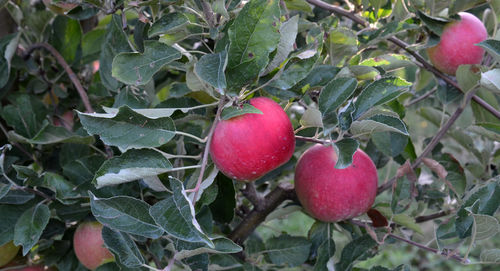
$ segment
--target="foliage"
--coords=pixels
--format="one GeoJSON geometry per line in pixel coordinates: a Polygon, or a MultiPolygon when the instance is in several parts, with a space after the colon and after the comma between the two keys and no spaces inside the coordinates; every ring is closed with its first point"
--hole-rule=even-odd
{"type": "Polygon", "coordinates": [[[70,245],[77,223],[95,219],[104,225],[103,239],[116,260],[96,270],[372,270],[447,269],[471,262],[492,271],[500,258],[498,212],[500,201],[500,134],[499,29],[500,1],[443,1],[379,0],[331,1],[333,6],[317,0],[273,0],[119,1],[99,0],[71,1],[70,8],[53,7],[65,1],[33,1],[7,0],[0,3],[11,17],[0,18],[17,30],[0,37],[0,117],[1,139],[0,172],[0,246],[11,241],[23,247],[20,253],[32,262],[65,270],[86,270],[78,262],[70,245]],[[339,154],[338,168],[348,167],[358,146],[367,152],[377,166],[380,178],[379,194],[369,217],[364,215],[349,221],[327,224],[304,215],[290,185],[296,160],[312,143],[333,144],[339,154]],[[257,96],[269,96],[285,108],[296,130],[296,147],[293,159],[250,185],[232,181],[220,173],[208,157],[207,146],[217,120],[262,112],[244,101],[257,96]],[[491,37],[478,45],[487,51],[481,65],[462,65],[454,77],[448,77],[431,68],[424,49],[436,44],[446,22],[457,19],[456,13],[467,10],[483,20],[491,37]],[[406,249],[422,260],[399,258],[402,262],[375,260],[391,257],[390,251],[401,251],[401,243],[414,247],[406,249]]]}

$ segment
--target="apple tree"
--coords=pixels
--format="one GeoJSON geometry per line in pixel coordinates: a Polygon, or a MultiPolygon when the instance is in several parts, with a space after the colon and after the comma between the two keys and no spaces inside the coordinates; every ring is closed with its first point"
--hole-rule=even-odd
{"type": "Polygon", "coordinates": [[[38,270],[43,266],[52,270],[313,270],[495,270],[499,262],[500,148],[500,0],[324,0],[122,0],[44,1],[0,0],[0,176],[0,270],[38,270]]]}

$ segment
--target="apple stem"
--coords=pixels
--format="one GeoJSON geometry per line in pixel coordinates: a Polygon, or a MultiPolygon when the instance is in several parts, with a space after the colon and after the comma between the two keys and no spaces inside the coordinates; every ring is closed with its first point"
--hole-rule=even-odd
{"type": "Polygon", "coordinates": [[[219,101],[217,112],[215,116],[215,119],[212,125],[206,138],[206,142],[205,146],[201,165],[200,172],[195,188],[187,190],[185,191],[189,193],[193,192],[195,193],[193,199],[193,205],[195,204],[200,186],[203,179],[205,170],[208,162],[208,157],[210,149],[211,140],[217,124],[220,120],[220,116],[223,108],[226,101],[226,96],[222,96],[220,100],[219,101]]]}
{"type": "Polygon", "coordinates": [[[68,76],[75,87],[86,109],[86,112],[90,113],[95,112],[90,104],[88,96],[78,78],[71,68],[62,56],[54,47],[47,43],[41,42],[43,43],[36,43],[30,46],[23,54],[24,59],[30,58],[29,57],[34,50],[43,48],[50,52],[54,56],[57,61],[63,68],[68,75],[68,76]]]}
{"type": "MultiPolygon", "coordinates": [[[[404,50],[409,54],[413,56],[420,64],[420,66],[436,75],[438,77],[443,79],[447,83],[451,85],[462,92],[462,93],[466,93],[456,82],[449,77],[438,70],[431,64],[428,62],[420,55],[417,52],[413,51],[407,43],[393,36],[386,39],[404,50]]],[[[365,20],[359,17],[354,13],[332,5],[324,2],[320,0],[305,0],[309,3],[315,6],[329,11],[336,14],[347,18],[356,23],[362,26],[367,27],[370,25],[365,20]]],[[[500,112],[478,96],[473,95],[472,99],[482,107],[488,111],[492,114],[498,119],[500,119],[500,112]]]]}

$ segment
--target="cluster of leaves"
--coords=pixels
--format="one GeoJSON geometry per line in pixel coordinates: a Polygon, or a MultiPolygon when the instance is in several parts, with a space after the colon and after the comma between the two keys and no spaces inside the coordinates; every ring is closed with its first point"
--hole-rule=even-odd
{"type": "MultiPolygon", "coordinates": [[[[407,168],[437,131],[464,102],[464,93],[422,68],[400,48],[395,47],[386,39],[396,37],[406,40],[415,52],[435,44],[443,27],[459,11],[470,10],[483,19],[492,38],[480,44],[488,51],[483,65],[460,67],[455,80],[463,92],[472,91],[499,111],[500,73],[500,40],[497,35],[500,1],[350,1],[349,6],[371,24],[367,28],[302,0],[200,1],[78,1],[78,5],[62,14],[56,14],[39,1],[0,1],[0,7],[7,10],[18,31],[0,38],[0,81],[2,144],[0,164],[0,246],[12,240],[33,260],[64,270],[84,270],[70,246],[76,223],[94,218],[104,225],[103,240],[117,259],[97,270],[143,270],[176,266],[189,270],[273,270],[297,266],[303,270],[349,270],[397,241],[389,235],[381,248],[380,241],[388,232],[426,241],[425,235],[435,235],[437,254],[453,255],[463,246],[473,262],[498,263],[499,249],[471,250],[474,246],[494,236],[500,229],[496,215],[500,200],[500,181],[498,177],[500,120],[473,101],[419,169],[407,168]],[[353,152],[360,146],[371,156],[380,172],[381,180],[397,175],[393,189],[378,196],[371,220],[389,226],[373,229],[346,222],[335,224],[314,222],[306,234],[298,235],[278,229],[272,237],[265,238],[257,233],[240,245],[227,238],[238,224],[243,223],[252,204],[238,192],[244,186],[220,174],[203,152],[218,106],[225,106],[222,117],[226,119],[257,110],[249,105],[231,106],[253,96],[268,96],[283,104],[300,138],[332,141],[339,154],[338,169],[351,165],[353,152]],[[437,219],[435,233],[425,232],[415,220],[417,216],[451,209],[448,219],[437,219]],[[37,50],[40,43],[50,44],[65,60],[64,64],[51,51],[37,50]],[[88,96],[77,93],[74,79],[82,82],[88,96]],[[84,99],[89,99],[97,114],[84,107],[84,99]],[[335,244],[334,236],[344,235],[348,241],[335,244]],[[68,75],[64,65],[76,72],[76,79],[68,75]],[[395,172],[398,167],[407,165],[404,175],[395,172]],[[63,118],[66,111],[74,112],[73,118],[63,118]],[[200,179],[199,191],[193,191],[200,179]]],[[[281,182],[289,182],[296,159],[311,143],[297,141],[296,156],[289,162],[255,182],[258,193],[268,193],[281,182]]],[[[268,216],[265,223],[299,211],[297,202],[288,201],[268,216]]],[[[370,270],[391,270],[377,265],[370,270]]],[[[402,264],[392,270],[408,270],[402,264]]]]}

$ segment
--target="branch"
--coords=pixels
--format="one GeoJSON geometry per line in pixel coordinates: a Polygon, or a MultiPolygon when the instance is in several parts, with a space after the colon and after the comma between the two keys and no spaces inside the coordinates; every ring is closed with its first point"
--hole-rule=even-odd
{"type": "MultiPolygon", "coordinates": [[[[431,141],[425,148],[421,154],[417,157],[415,161],[411,166],[412,169],[416,169],[427,155],[430,153],[458,118],[461,114],[474,95],[475,89],[468,92],[463,103],[454,113],[450,118],[440,129],[437,134],[433,137],[431,141]]],[[[390,188],[397,178],[395,176],[385,183],[378,187],[378,194],[379,194],[386,190],[390,188]]]]}
{"type": "Polygon", "coordinates": [[[421,216],[416,217],[415,220],[416,223],[421,223],[439,218],[446,216],[454,212],[453,208],[449,210],[446,210],[438,212],[433,214],[421,216]]]}
{"type": "Polygon", "coordinates": [[[34,50],[43,48],[50,52],[56,59],[59,64],[63,67],[79,94],[86,109],[86,112],[90,113],[94,112],[94,111],[89,101],[87,94],[84,89],[75,73],[74,73],[70,67],[59,52],[53,47],[47,43],[37,43],[30,46],[23,54],[24,59],[30,58],[29,57],[34,50]]]}
{"type": "MultiPolygon", "coordinates": [[[[393,43],[407,52],[414,57],[417,61],[421,63],[423,67],[437,76],[441,78],[446,82],[459,90],[464,93],[466,92],[461,89],[459,85],[449,77],[438,70],[434,66],[428,62],[421,56],[416,52],[410,49],[408,44],[401,40],[395,37],[389,37],[387,40],[393,43]]],[[[352,13],[345,10],[341,8],[331,5],[320,0],[305,0],[313,5],[332,12],[338,15],[346,17],[355,22],[365,27],[368,27],[368,22],[352,13]]],[[[481,106],[492,114],[497,118],[500,119],[500,112],[498,111],[485,101],[478,97],[479,96],[474,95],[472,99],[481,106]]]]}
{"type": "Polygon", "coordinates": [[[295,139],[297,140],[309,142],[323,144],[327,144],[332,143],[334,142],[329,140],[325,140],[314,138],[301,136],[295,135],[295,139]]]}
{"type": "Polygon", "coordinates": [[[241,189],[242,194],[253,204],[255,209],[261,211],[262,209],[265,205],[264,199],[260,196],[255,187],[255,184],[252,182],[250,182],[245,185],[245,189],[241,189]]]}
{"type": "Polygon", "coordinates": [[[288,199],[293,199],[296,197],[294,189],[292,184],[288,183],[280,183],[277,187],[266,195],[263,199],[262,208],[258,210],[254,206],[254,208],[249,214],[245,216],[237,227],[229,234],[229,238],[238,244],[242,244],[246,239],[257,227],[260,224],[264,221],[268,214],[269,214],[274,210],[283,202],[288,199]]]}

